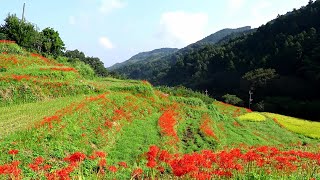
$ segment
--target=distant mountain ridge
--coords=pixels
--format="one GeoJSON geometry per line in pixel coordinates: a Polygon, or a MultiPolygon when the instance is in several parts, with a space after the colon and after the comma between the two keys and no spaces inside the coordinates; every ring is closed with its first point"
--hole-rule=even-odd
{"type": "Polygon", "coordinates": [[[137,62],[144,61],[148,61],[157,60],[163,57],[173,53],[179,50],[176,48],[161,48],[159,49],[155,49],[151,51],[143,52],[137,54],[133,56],[129,59],[121,63],[117,63],[114,65],[108,68],[110,70],[114,70],[119,68],[123,66],[129,65],[137,62]]]}
{"type": "Polygon", "coordinates": [[[243,26],[245,27],[235,28],[237,29],[226,28],[216,32],[206,37],[201,40],[197,41],[195,44],[216,44],[224,38],[230,35],[235,33],[239,33],[251,30],[251,26],[243,26]]]}
{"type": "Polygon", "coordinates": [[[222,43],[221,41],[228,41],[236,37],[243,35],[247,32],[252,31],[251,26],[246,26],[234,29],[228,28],[223,29],[204,38],[181,49],[171,48],[164,48],[156,49],[151,51],[138,53],[138,54],[133,56],[128,60],[121,63],[118,63],[108,68],[108,70],[114,71],[129,77],[130,78],[144,78],[145,76],[149,76],[149,73],[153,73],[147,69],[152,66],[156,64],[156,65],[162,67],[166,67],[170,66],[170,64],[175,62],[175,56],[182,54],[189,51],[191,49],[195,49],[208,44],[212,45],[222,43]]]}

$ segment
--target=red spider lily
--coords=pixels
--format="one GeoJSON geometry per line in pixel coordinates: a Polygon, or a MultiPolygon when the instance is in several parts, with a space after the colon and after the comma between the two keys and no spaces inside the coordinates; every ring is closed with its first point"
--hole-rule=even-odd
{"type": "Polygon", "coordinates": [[[160,161],[168,163],[170,162],[171,156],[169,152],[165,150],[163,150],[160,152],[159,159],[160,161]]]}
{"type": "Polygon", "coordinates": [[[20,167],[18,167],[20,163],[19,161],[14,161],[9,164],[2,165],[2,167],[0,164],[0,175],[14,175],[15,177],[19,177],[21,173],[21,169],[18,168],[20,167]]]}
{"type": "Polygon", "coordinates": [[[44,117],[42,121],[39,123],[42,125],[48,124],[49,128],[52,129],[53,127],[52,126],[52,122],[57,121],[61,121],[60,117],[56,115],[48,117],[44,117]]]}
{"type": "Polygon", "coordinates": [[[53,64],[54,66],[54,63],[53,63],[48,59],[38,54],[33,53],[29,54],[33,57],[35,57],[39,58],[49,65],[53,64]]]}
{"type": "Polygon", "coordinates": [[[11,43],[15,43],[15,41],[7,40],[0,40],[0,43],[6,43],[10,44],[11,43]]]}
{"type": "Polygon", "coordinates": [[[30,78],[30,76],[24,75],[12,75],[12,78],[15,80],[19,81],[23,79],[25,79],[29,80],[30,78]]]}
{"type": "Polygon", "coordinates": [[[143,170],[140,168],[136,168],[138,169],[134,169],[131,176],[136,177],[138,177],[143,174],[143,170]]]}
{"type": "Polygon", "coordinates": [[[219,140],[213,131],[210,125],[211,120],[209,116],[206,114],[202,117],[203,119],[203,121],[200,127],[200,130],[206,135],[212,137],[216,140],[218,141],[219,140]]]}
{"type": "Polygon", "coordinates": [[[74,167],[73,166],[69,166],[64,168],[54,171],[56,172],[46,174],[46,176],[47,180],[58,180],[56,179],[63,180],[68,180],[72,179],[70,177],[70,172],[71,174],[74,170],[74,167]]]}
{"type": "Polygon", "coordinates": [[[157,163],[155,160],[149,160],[147,163],[147,167],[152,168],[156,167],[157,163]]]}
{"type": "Polygon", "coordinates": [[[75,163],[83,161],[86,157],[86,155],[80,152],[76,152],[74,153],[69,156],[63,159],[66,161],[71,163],[75,163]]]}
{"type": "Polygon", "coordinates": [[[40,70],[45,70],[58,71],[71,72],[72,71],[73,72],[77,72],[77,70],[73,68],[69,67],[62,67],[56,68],[58,67],[53,67],[51,68],[40,68],[40,70]]]}
{"type": "Polygon", "coordinates": [[[42,157],[37,157],[33,162],[33,163],[28,165],[28,167],[34,171],[39,171],[41,169],[45,169],[38,166],[42,164],[43,164],[44,160],[42,157]]]}
{"type": "Polygon", "coordinates": [[[106,120],[104,124],[104,126],[109,127],[107,128],[112,128],[113,124],[113,122],[107,119],[106,120]]]}
{"type": "Polygon", "coordinates": [[[101,159],[100,161],[99,159],[98,166],[101,167],[105,167],[107,163],[106,159],[101,159]]]}
{"type": "Polygon", "coordinates": [[[47,169],[48,171],[51,167],[52,166],[47,164],[43,166],[43,170],[47,171],[47,169]]]}
{"type": "Polygon", "coordinates": [[[212,179],[211,174],[207,172],[198,172],[200,173],[196,173],[193,175],[193,179],[194,178],[198,180],[208,180],[212,179]]]}
{"type": "Polygon", "coordinates": [[[118,169],[114,166],[109,166],[108,169],[109,171],[114,173],[117,172],[118,169]]]}
{"type": "Polygon", "coordinates": [[[19,153],[19,150],[13,149],[11,150],[10,151],[9,149],[8,154],[13,155],[15,155],[19,153]]]}
{"type": "Polygon", "coordinates": [[[128,166],[126,162],[119,162],[118,165],[124,168],[128,168],[128,166]]]}
{"type": "Polygon", "coordinates": [[[161,130],[160,130],[162,134],[166,136],[170,136],[177,140],[179,139],[177,133],[174,128],[177,123],[177,122],[174,116],[175,116],[175,112],[171,110],[167,110],[169,111],[165,111],[159,119],[158,121],[158,125],[159,125],[161,130]]]}
{"type": "Polygon", "coordinates": [[[157,165],[156,160],[157,154],[158,156],[159,148],[157,146],[153,145],[149,147],[149,151],[147,153],[147,161],[148,159],[147,167],[152,168],[153,168],[157,165]]]}
{"type": "Polygon", "coordinates": [[[100,158],[105,158],[106,157],[106,153],[105,153],[101,151],[97,151],[96,150],[95,155],[100,158]]]}

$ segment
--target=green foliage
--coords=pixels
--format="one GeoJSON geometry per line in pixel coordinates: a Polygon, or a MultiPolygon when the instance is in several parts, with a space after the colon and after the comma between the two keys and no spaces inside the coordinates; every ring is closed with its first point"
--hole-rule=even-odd
{"type": "Polygon", "coordinates": [[[93,79],[95,77],[95,73],[93,69],[87,64],[86,64],[83,62],[79,61],[79,62],[74,63],[72,66],[79,72],[81,76],[87,79],[93,79]]]}
{"type": "MultiPolygon", "coordinates": [[[[202,90],[207,89],[213,97],[220,100],[223,95],[228,92],[237,96],[242,99],[248,99],[248,91],[250,86],[254,88],[253,103],[266,102],[266,97],[273,96],[284,97],[288,96],[296,102],[298,102],[300,108],[303,108],[303,103],[310,101],[319,101],[320,83],[320,65],[319,61],[320,47],[320,23],[316,20],[320,15],[320,1],[314,1],[299,9],[280,16],[255,30],[232,39],[216,45],[205,44],[201,45],[192,45],[182,49],[173,54],[152,62],[140,63],[136,63],[119,70],[130,78],[139,79],[145,79],[156,85],[162,85],[173,86],[182,85],[195,90],[202,90]],[[283,80],[287,78],[295,79],[295,83],[283,80]]],[[[319,112],[310,109],[305,111],[296,111],[293,109],[282,111],[278,108],[278,113],[294,114],[308,119],[319,120],[319,112]]],[[[270,111],[276,108],[271,105],[266,104],[263,110],[270,111]]],[[[279,105],[284,108],[287,107],[287,102],[279,105]]],[[[257,107],[254,103],[251,107],[257,107]]]]}
{"type": "Polygon", "coordinates": [[[211,104],[216,100],[204,94],[197,91],[194,91],[185,87],[181,86],[172,87],[164,86],[159,86],[155,88],[161,91],[170,95],[184,97],[188,98],[192,97],[197,98],[201,100],[206,104],[211,104]]]}
{"type": "Polygon", "coordinates": [[[244,102],[243,101],[243,100],[236,96],[237,95],[226,94],[222,96],[222,97],[226,103],[234,105],[238,105],[244,102]]]}
{"type": "Polygon", "coordinates": [[[174,101],[188,105],[195,107],[196,106],[200,107],[204,107],[205,105],[203,101],[201,99],[193,97],[185,98],[187,97],[179,97],[171,96],[170,98],[174,101]]]}
{"type": "Polygon", "coordinates": [[[1,32],[1,28],[0,31],[0,40],[7,40],[8,38],[6,34],[1,32]]]}
{"type": "Polygon", "coordinates": [[[320,138],[320,130],[319,132],[320,126],[320,122],[314,122],[308,121],[301,119],[296,118],[282,115],[271,113],[264,113],[266,116],[271,118],[282,126],[293,132],[298,133],[304,135],[308,137],[315,138],[320,138]]]}
{"type": "Polygon", "coordinates": [[[141,84],[141,85],[124,86],[122,87],[111,87],[110,89],[114,91],[117,91],[130,92],[135,95],[141,95],[149,97],[154,95],[154,92],[152,86],[148,85],[141,84]]]}
{"type": "Polygon", "coordinates": [[[94,71],[96,75],[102,77],[106,77],[110,75],[107,69],[105,68],[103,63],[99,58],[95,57],[86,57],[84,53],[76,49],[76,50],[71,51],[69,50],[64,53],[64,56],[69,57],[68,62],[72,62],[71,63],[76,61],[79,60],[90,66],[94,71]]]}
{"type": "Polygon", "coordinates": [[[257,87],[262,87],[266,86],[267,82],[277,77],[276,70],[274,69],[266,69],[260,68],[252,71],[247,72],[243,77],[245,79],[250,82],[250,86],[254,88],[257,87]]]}
{"type": "Polygon", "coordinates": [[[9,14],[4,21],[6,22],[0,28],[0,32],[2,32],[1,38],[6,38],[15,41],[19,45],[24,48],[28,49],[30,51],[34,51],[40,53],[57,56],[61,54],[64,49],[64,43],[60,37],[58,32],[51,28],[46,28],[39,33],[36,26],[29,22],[20,20],[15,14],[11,15],[9,14]]]}
{"type": "Polygon", "coordinates": [[[0,43],[0,53],[5,53],[20,54],[25,54],[25,53],[22,48],[18,45],[13,43],[0,43]]]}
{"type": "Polygon", "coordinates": [[[49,53],[55,56],[56,56],[60,55],[65,48],[64,49],[64,44],[59,35],[59,33],[52,28],[44,28],[40,34],[42,41],[42,52],[45,53],[49,53]]]}

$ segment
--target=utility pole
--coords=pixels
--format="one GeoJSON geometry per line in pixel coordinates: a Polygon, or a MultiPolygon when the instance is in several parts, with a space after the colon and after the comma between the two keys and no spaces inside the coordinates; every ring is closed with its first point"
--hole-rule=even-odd
{"type": "Polygon", "coordinates": [[[22,18],[22,22],[24,22],[24,18],[25,8],[25,3],[24,1],[23,7],[22,18]]]}
{"type": "Polygon", "coordinates": [[[251,107],[251,102],[253,101],[252,96],[253,93],[250,89],[249,91],[249,110],[251,107]]]}

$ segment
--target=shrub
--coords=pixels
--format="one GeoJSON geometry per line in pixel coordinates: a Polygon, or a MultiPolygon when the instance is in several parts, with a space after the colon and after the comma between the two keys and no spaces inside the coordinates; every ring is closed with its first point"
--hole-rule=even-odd
{"type": "Polygon", "coordinates": [[[205,106],[204,102],[201,99],[193,97],[188,98],[184,97],[172,97],[172,100],[177,101],[175,102],[183,103],[187,105],[196,106],[205,106]]]}
{"type": "Polygon", "coordinates": [[[191,89],[186,88],[182,86],[173,87],[163,86],[157,86],[156,89],[168,94],[175,96],[185,97],[190,98],[188,97],[193,97],[201,99],[204,103],[208,105],[209,104],[213,104],[211,103],[215,101],[216,100],[200,92],[194,91],[191,89]]]}
{"type": "Polygon", "coordinates": [[[243,102],[244,101],[235,95],[227,94],[225,95],[222,96],[222,97],[226,103],[234,105],[241,105],[243,102]]]}

